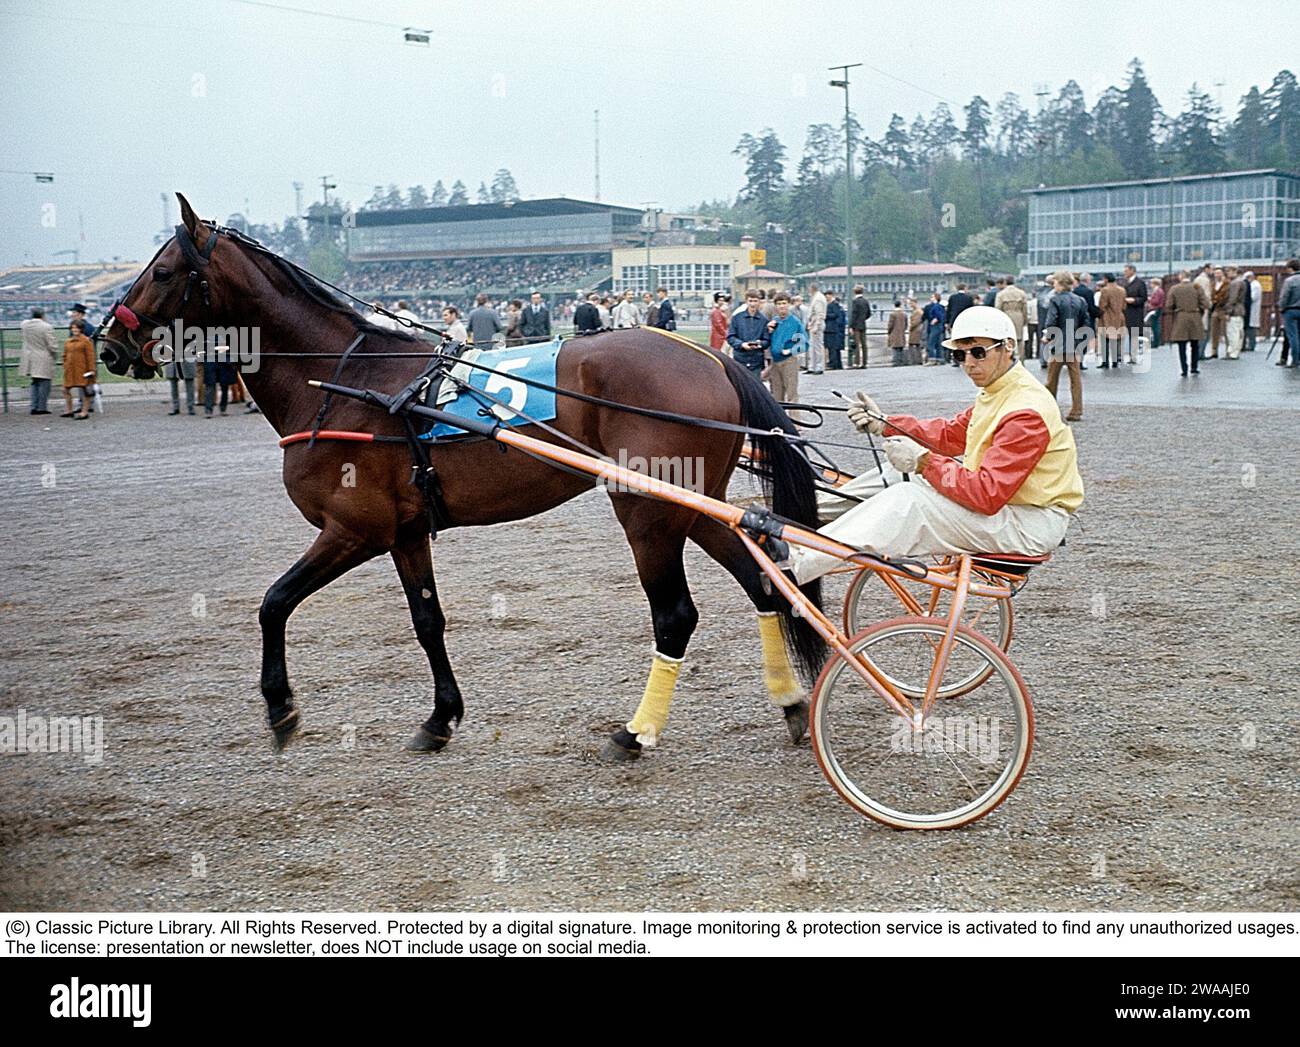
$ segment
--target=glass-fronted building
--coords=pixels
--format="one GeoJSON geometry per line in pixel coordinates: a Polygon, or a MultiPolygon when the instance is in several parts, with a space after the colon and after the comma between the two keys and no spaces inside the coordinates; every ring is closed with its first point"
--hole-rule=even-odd
{"type": "Polygon", "coordinates": [[[507,203],[397,210],[362,210],[347,223],[347,254],[352,261],[370,261],[479,256],[485,255],[609,251],[618,245],[641,242],[643,211],[589,201],[554,198],[507,203]]]}
{"type": "Polygon", "coordinates": [[[1059,269],[1120,272],[1124,265],[1133,264],[1143,276],[1158,276],[1175,270],[1197,268],[1207,263],[1268,268],[1300,253],[1300,176],[1272,168],[1158,179],[1030,189],[1029,194],[1028,245],[1021,276],[1038,280],[1059,269]]]}

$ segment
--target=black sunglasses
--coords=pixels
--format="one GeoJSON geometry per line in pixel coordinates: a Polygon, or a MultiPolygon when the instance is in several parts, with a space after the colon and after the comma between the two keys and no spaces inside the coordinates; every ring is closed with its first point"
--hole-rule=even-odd
{"type": "Polygon", "coordinates": [[[967,352],[974,360],[982,360],[986,357],[987,353],[994,349],[1002,348],[1002,342],[996,345],[987,347],[981,346],[975,346],[968,349],[951,349],[951,358],[953,362],[960,364],[964,362],[967,352]]]}

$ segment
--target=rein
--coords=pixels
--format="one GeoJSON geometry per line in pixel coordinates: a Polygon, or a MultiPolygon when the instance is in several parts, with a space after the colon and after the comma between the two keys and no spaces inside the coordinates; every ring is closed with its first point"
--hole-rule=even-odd
{"type": "MultiPolygon", "coordinates": [[[[510,377],[514,381],[589,404],[657,420],[755,437],[779,437],[806,450],[815,448],[823,463],[839,472],[838,466],[818,449],[823,446],[858,449],[858,445],[810,439],[778,427],[764,429],[627,404],[563,388],[460,358],[457,353],[385,352],[372,353],[354,352],[365,336],[364,331],[342,352],[265,352],[262,357],[339,359],[334,379],[335,383],[348,362],[369,358],[427,358],[466,365],[491,374],[510,377]]],[[[176,225],[174,236],[190,268],[181,305],[183,309],[197,285],[206,305],[210,305],[210,289],[204,274],[220,235],[284,266],[299,277],[328,289],[342,298],[388,318],[403,327],[428,332],[448,342],[447,333],[379,307],[318,276],[234,228],[213,224],[205,247],[199,248],[184,223],[176,225]]],[[[140,362],[152,342],[138,343],[134,335],[145,323],[152,329],[168,325],[129,307],[124,302],[144,274],[148,272],[168,244],[164,244],[101,321],[93,338],[116,342],[103,336],[104,327],[116,319],[127,331],[128,346],[135,351],[131,363],[140,362]]],[[[320,433],[330,402],[328,392],[308,439],[313,446],[320,433]]],[[[817,413],[819,421],[808,429],[821,427],[823,410],[837,408],[812,405],[788,405],[793,408],[817,413]]]]}

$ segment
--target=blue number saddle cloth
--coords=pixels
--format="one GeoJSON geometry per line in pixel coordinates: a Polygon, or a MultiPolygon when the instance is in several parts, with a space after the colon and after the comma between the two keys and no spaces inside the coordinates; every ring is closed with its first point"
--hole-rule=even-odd
{"type": "MultiPolygon", "coordinates": [[[[556,417],[556,393],[527,383],[531,381],[554,387],[556,383],[557,358],[564,340],[558,336],[550,342],[481,351],[467,350],[460,361],[451,369],[451,377],[488,396],[476,396],[453,381],[444,379],[433,407],[450,414],[480,420],[494,414],[504,425],[513,427],[527,425],[531,420],[550,421],[556,417]],[[515,411],[523,412],[528,418],[520,417],[515,411]]],[[[435,423],[420,437],[426,441],[467,436],[465,431],[445,423],[435,423]]]]}

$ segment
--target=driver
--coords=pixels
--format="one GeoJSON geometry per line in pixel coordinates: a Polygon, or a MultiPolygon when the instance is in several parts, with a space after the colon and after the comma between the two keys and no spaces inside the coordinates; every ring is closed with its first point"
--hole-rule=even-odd
{"type": "MultiPolygon", "coordinates": [[[[873,399],[860,391],[847,416],[860,431],[884,437],[888,466],[854,479],[846,489],[867,498],[818,532],[832,539],[878,555],[896,558],[960,553],[1047,554],[1062,542],[1072,515],[1084,501],[1074,439],[1052,396],[1017,360],[1015,327],[1009,316],[994,307],[974,306],[961,312],[945,345],[979,391],[973,406],[952,419],[919,420],[908,415],[883,416],[873,399]]],[[[790,566],[800,584],[814,580],[843,561],[792,545],[790,566]]]]}

